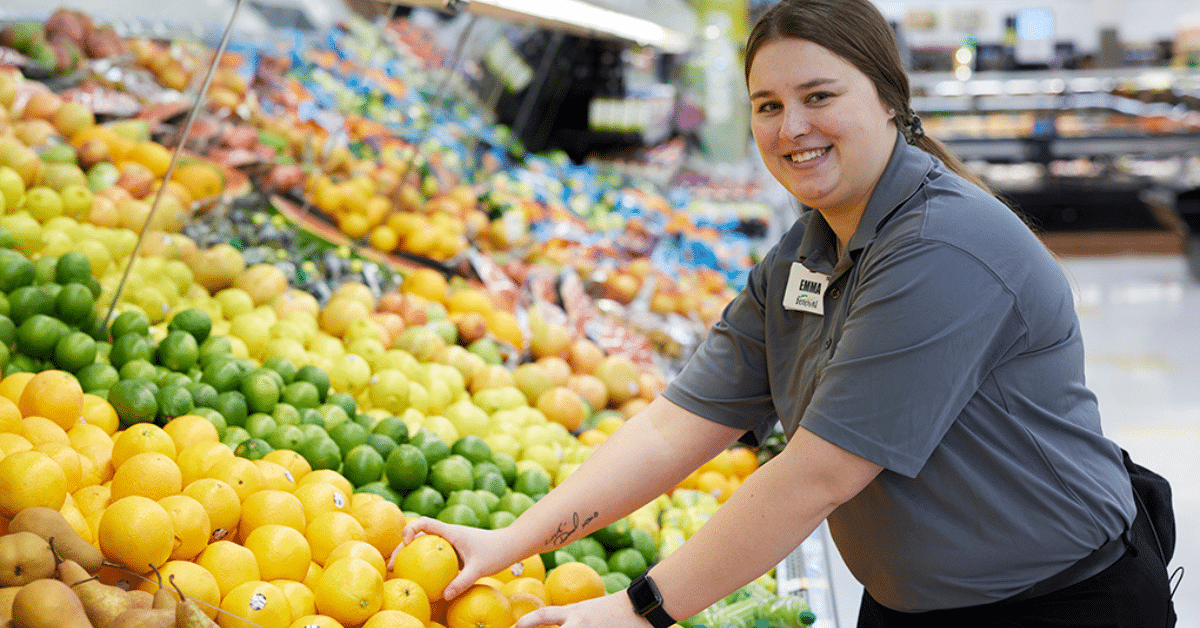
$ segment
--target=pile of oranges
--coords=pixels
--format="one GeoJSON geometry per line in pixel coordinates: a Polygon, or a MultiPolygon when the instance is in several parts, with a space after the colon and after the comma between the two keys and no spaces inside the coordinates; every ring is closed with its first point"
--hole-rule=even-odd
{"type": "Polygon", "coordinates": [[[98,575],[101,582],[151,592],[170,578],[223,628],[286,628],[302,626],[392,628],[510,628],[521,615],[546,605],[569,603],[605,594],[604,583],[594,569],[583,563],[566,563],[548,573],[536,555],[484,579],[451,601],[442,600],[441,591],[459,572],[457,552],[444,538],[425,534],[399,550],[390,569],[385,558],[401,543],[405,517],[397,506],[377,495],[353,492],[349,481],[332,470],[315,470],[296,452],[279,449],[256,461],[234,456],[207,419],[189,414],[161,426],[142,422],[121,430],[117,415],[107,401],[82,392],[71,374],[48,370],[38,374],[15,373],[0,380],[0,534],[6,533],[8,519],[27,507],[44,506],[61,512],[78,534],[101,550],[107,562],[98,575]]]}
{"type": "Polygon", "coordinates": [[[674,489],[688,489],[699,490],[712,495],[720,503],[724,503],[733,493],[758,467],[758,458],[753,450],[743,447],[734,447],[722,451],[713,458],[699,467],[677,485],[674,489]]]}

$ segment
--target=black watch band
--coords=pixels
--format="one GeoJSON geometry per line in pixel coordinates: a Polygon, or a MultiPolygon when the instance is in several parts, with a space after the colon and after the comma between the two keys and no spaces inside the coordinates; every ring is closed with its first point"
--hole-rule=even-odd
{"type": "Polygon", "coordinates": [[[626,591],[631,601],[635,613],[649,621],[654,628],[667,628],[677,622],[662,608],[663,600],[653,580],[646,574],[642,574],[632,581],[626,591]]]}

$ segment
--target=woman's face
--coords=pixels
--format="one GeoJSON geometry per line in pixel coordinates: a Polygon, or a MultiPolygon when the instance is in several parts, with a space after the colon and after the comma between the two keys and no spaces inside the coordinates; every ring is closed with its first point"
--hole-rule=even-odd
{"type": "Polygon", "coordinates": [[[891,113],[881,101],[870,79],[851,64],[820,45],[802,39],[784,38],[762,44],[753,60],[748,80],[752,111],[752,130],[757,146],[768,169],[777,180],[803,204],[827,212],[862,211],[892,152],[896,139],[896,128],[891,113]]]}

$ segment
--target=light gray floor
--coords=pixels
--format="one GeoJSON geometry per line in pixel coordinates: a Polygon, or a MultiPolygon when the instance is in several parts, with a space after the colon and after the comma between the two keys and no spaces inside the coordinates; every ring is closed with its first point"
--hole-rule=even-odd
{"type": "MultiPolygon", "coordinates": [[[[1133,459],[1164,475],[1172,483],[1178,533],[1177,547],[1171,568],[1181,565],[1188,569],[1174,597],[1180,628],[1200,628],[1200,408],[1200,283],[1189,274],[1184,258],[1176,256],[1065,258],[1061,261],[1074,286],[1087,355],[1087,383],[1098,395],[1106,434],[1130,452],[1133,459]]],[[[861,589],[831,550],[834,598],[839,628],[855,627],[861,589]]]]}

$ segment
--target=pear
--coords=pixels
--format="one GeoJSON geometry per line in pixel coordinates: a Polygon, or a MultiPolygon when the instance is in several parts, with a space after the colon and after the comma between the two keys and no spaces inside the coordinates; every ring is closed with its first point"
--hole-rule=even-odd
{"type": "Polygon", "coordinates": [[[217,624],[205,614],[193,600],[185,595],[175,582],[173,573],[169,578],[171,584],[178,593],[179,601],[176,610],[176,619],[175,628],[217,628],[217,624]]]}
{"type": "Polygon", "coordinates": [[[67,585],[60,581],[48,578],[43,578],[24,585],[13,600],[12,621],[13,628],[91,628],[88,618],[80,600],[67,585]]]}
{"type": "Polygon", "coordinates": [[[109,624],[108,628],[172,628],[176,621],[174,609],[147,609],[133,608],[122,613],[109,624]]]}
{"type": "Polygon", "coordinates": [[[52,544],[54,549],[60,556],[71,559],[78,563],[89,573],[99,572],[103,559],[101,551],[79,536],[60,512],[44,507],[31,507],[22,510],[13,517],[9,525],[9,532],[28,531],[36,534],[52,544]]]}
{"type": "Polygon", "coordinates": [[[104,584],[95,579],[81,566],[73,560],[64,560],[57,567],[57,578],[72,588],[82,603],[88,619],[94,628],[106,628],[115,618],[131,608],[132,600],[127,592],[117,587],[104,584]]]}

